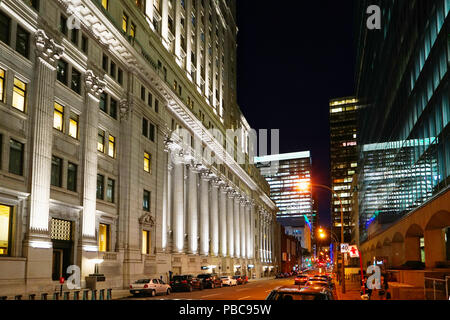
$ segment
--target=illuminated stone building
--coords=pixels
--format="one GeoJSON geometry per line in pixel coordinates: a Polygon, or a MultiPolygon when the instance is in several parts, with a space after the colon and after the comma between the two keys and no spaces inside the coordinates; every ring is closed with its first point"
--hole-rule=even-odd
{"type": "Polygon", "coordinates": [[[27,1],[5,0],[0,2],[0,268],[0,295],[52,290],[61,276],[67,277],[67,267],[75,265],[81,268],[82,287],[97,263],[100,273],[106,276],[106,287],[127,288],[130,282],[143,277],[167,278],[169,274],[199,274],[203,271],[231,275],[238,271],[256,277],[267,276],[276,271],[280,256],[274,234],[278,230],[275,221],[276,207],[269,197],[269,187],[257,170],[248,160],[249,146],[247,139],[250,129],[236,102],[236,1],[212,0],[149,0],[145,1],[105,0],[67,0],[27,1]],[[226,133],[227,128],[239,133],[230,138],[226,133]]]}

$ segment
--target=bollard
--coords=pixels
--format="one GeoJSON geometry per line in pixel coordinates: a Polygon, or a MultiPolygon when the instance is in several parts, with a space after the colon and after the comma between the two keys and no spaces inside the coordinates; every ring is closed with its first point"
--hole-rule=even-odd
{"type": "Polygon", "coordinates": [[[97,290],[92,290],[91,300],[97,300],[97,290]]]}
{"type": "Polygon", "coordinates": [[[53,300],[59,300],[59,293],[58,292],[54,292],[53,296],[53,300]]]}
{"type": "Polygon", "coordinates": [[[112,289],[107,289],[107,300],[112,300],[112,289]]]}
{"type": "Polygon", "coordinates": [[[16,295],[15,298],[15,300],[22,300],[22,295],[16,295]]]}
{"type": "Polygon", "coordinates": [[[47,300],[48,293],[42,293],[41,296],[41,300],[47,300]]]}
{"type": "Polygon", "coordinates": [[[69,300],[70,298],[69,299],[70,292],[64,292],[64,300],[69,300]]]}
{"type": "Polygon", "coordinates": [[[101,289],[99,293],[99,300],[104,300],[104,295],[105,289],[101,289]]]}
{"type": "Polygon", "coordinates": [[[74,300],[79,300],[79,292],[81,291],[74,291],[74,300]]]}
{"type": "Polygon", "coordinates": [[[30,294],[29,296],[29,300],[35,300],[36,294],[30,294]]]}
{"type": "Polygon", "coordinates": [[[83,290],[83,300],[88,300],[89,290],[83,290]]]}

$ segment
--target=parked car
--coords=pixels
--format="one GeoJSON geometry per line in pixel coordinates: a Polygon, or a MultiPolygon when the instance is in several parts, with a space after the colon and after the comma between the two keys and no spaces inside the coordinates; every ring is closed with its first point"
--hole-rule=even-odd
{"type": "Polygon", "coordinates": [[[213,289],[218,287],[222,287],[222,280],[215,274],[200,274],[196,277],[198,278],[202,281],[204,289],[205,288],[209,288],[213,289]]]}
{"type": "Polygon", "coordinates": [[[327,282],[329,281],[313,280],[309,280],[305,285],[305,287],[312,287],[317,288],[321,287],[323,288],[327,288],[331,290],[332,288],[332,283],[327,282]]]}
{"type": "Polygon", "coordinates": [[[283,273],[279,273],[277,274],[276,275],[277,280],[278,279],[285,278],[285,274],[283,273]]]}
{"type": "Polygon", "coordinates": [[[171,284],[170,282],[173,291],[185,291],[192,292],[194,288],[195,289],[203,290],[203,281],[190,275],[182,275],[180,276],[174,276],[172,279],[171,284]]]}
{"type": "Polygon", "coordinates": [[[222,285],[229,286],[237,286],[237,280],[230,276],[223,276],[220,278],[222,281],[222,285]]]}
{"type": "Polygon", "coordinates": [[[326,288],[313,288],[309,287],[289,286],[285,286],[274,289],[268,296],[265,300],[276,301],[287,301],[310,300],[334,300],[334,297],[332,291],[326,288]]]}
{"type": "Polygon", "coordinates": [[[243,285],[248,283],[248,278],[247,276],[242,276],[238,275],[233,277],[235,279],[236,279],[238,285],[243,285]]]}
{"type": "Polygon", "coordinates": [[[144,295],[148,294],[153,297],[159,294],[163,294],[170,295],[172,290],[170,285],[165,283],[159,279],[142,279],[136,281],[130,285],[130,293],[133,295],[144,294],[144,295]]]}
{"type": "Polygon", "coordinates": [[[295,285],[299,285],[303,286],[308,282],[309,278],[308,276],[304,275],[300,275],[296,277],[295,278],[294,283],[295,285]]]}

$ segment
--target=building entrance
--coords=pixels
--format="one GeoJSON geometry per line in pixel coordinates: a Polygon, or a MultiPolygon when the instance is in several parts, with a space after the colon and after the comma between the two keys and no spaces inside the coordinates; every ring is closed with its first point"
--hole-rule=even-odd
{"type": "Polygon", "coordinates": [[[51,236],[53,247],[52,275],[52,280],[57,281],[62,277],[66,279],[68,278],[67,269],[69,266],[73,264],[73,252],[72,229],[72,222],[63,220],[56,219],[52,219],[51,230],[51,236]]]}

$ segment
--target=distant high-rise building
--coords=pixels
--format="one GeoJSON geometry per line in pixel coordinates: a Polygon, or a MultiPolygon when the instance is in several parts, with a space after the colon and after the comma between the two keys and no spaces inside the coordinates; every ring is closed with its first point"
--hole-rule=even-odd
{"type": "MultiPolygon", "coordinates": [[[[330,100],[331,157],[331,169],[332,189],[342,199],[342,209],[344,213],[344,241],[349,243],[351,236],[351,230],[352,226],[351,219],[352,206],[351,201],[351,196],[352,192],[351,188],[353,176],[357,171],[358,156],[357,147],[357,99],[353,97],[342,98],[330,100]]],[[[333,231],[340,240],[341,228],[341,204],[338,197],[333,194],[331,206],[332,212],[332,227],[333,231]]]]}
{"type": "Polygon", "coordinates": [[[302,190],[298,185],[302,183],[311,184],[311,174],[312,164],[310,152],[305,152],[292,153],[258,157],[255,160],[256,166],[260,169],[262,176],[266,179],[270,186],[270,196],[279,209],[277,216],[277,220],[284,226],[301,226],[306,221],[312,231],[316,218],[313,210],[312,189],[302,190]]]}

